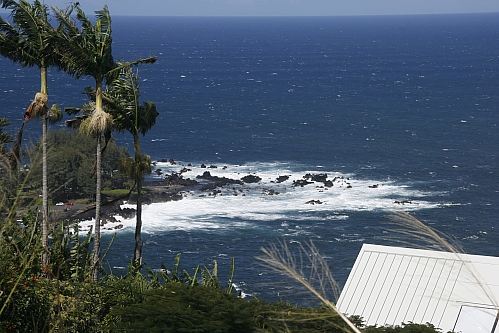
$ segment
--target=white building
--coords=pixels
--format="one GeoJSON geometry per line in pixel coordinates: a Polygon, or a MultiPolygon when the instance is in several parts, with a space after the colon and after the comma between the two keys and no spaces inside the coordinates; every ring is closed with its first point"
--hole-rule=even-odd
{"type": "Polygon", "coordinates": [[[428,322],[446,332],[451,330],[464,333],[477,333],[482,332],[499,333],[498,321],[499,299],[499,258],[484,256],[459,254],[444,252],[364,244],[357,258],[337,303],[338,310],[345,314],[362,316],[368,325],[397,325],[410,322],[423,324],[428,322]]]}

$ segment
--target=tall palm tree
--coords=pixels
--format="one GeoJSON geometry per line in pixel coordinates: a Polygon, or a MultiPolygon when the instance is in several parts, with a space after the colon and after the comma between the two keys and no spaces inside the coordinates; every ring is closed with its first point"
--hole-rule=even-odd
{"type": "MultiPolygon", "coordinates": [[[[18,133],[16,143],[13,147],[14,153],[13,166],[17,166],[19,155],[19,149],[24,125],[29,119],[42,118],[42,162],[43,166],[42,185],[42,245],[44,250],[42,254],[42,263],[45,269],[49,266],[48,247],[48,204],[47,165],[47,122],[50,116],[48,105],[47,68],[59,65],[59,58],[54,51],[54,40],[55,30],[49,22],[48,7],[36,0],[31,5],[25,0],[1,0],[0,4],[4,8],[10,9],[13,25],[0,18],[0,54],[25,67],[37,66],[40,70],[40,91],[36,93],[35,98],[26,111],[23,123],[18,133]]],[[[55,121],[62,118],[62,112],[54,107],[51,119],[55,121]]]]}
{"type": "Polygon", "coordinates": [[[132,134],[134,142],[134,159],[124,161],[123,168],[135,181],[137,192],[136,222],[134,260],[134,264],[138,266],[142,263],[142,243],[141,239],[142,217],[142,181],[145,173],[151,173],[151,161],[150,157],[141,153],[140,138],[140,134],[145,135],[154,125],[159,114],[154,103],[149,101],[139,105],[139,99],[140,93],[138,81],[138,69],[135,73],[131,67],[127,67],[122,70],[120,77],[114,81],[112,85],[104,93],[104,100],[110,105],[109,109],[113,116],[115,123],[115,129],[118,131],[127,131],[132,134]]]}
{"type": "Polygon", "coordinates": [[[78,79],[82,76],[92,76],[95,81],[95,107],[90,117],[81,124],[84,132],[93,134],[97,140],[96,163],[96,203],[92,276],[93,280],[98,280],[100,252],[100,220],[101,198],[101,152],[102,133],[110,133],[113,118],[103,109],[102,94],[104,79],[109,84],[118,77],[121,69],[136,63],[151,63],[155,61],[155,57],[141,59],[128,63],[118,64],[114,61],[112,53],[111,18],[107,5],[101,10],[95,11],[96,17],[95,26],[76,2],[75,7],[77,13],[76,20],[66,11],[54,8],[54,13],[61,27],[58,37],[58,47],[56,51],[61,58],[64,69],[67,73],[78,79]]]}

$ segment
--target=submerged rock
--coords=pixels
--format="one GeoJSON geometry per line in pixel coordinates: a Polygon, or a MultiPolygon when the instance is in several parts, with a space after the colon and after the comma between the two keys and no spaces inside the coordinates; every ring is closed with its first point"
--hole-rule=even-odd
{"type": "Polygon", "coordinates": [[[201,191],[212,190],[215,188],[230,184],[237,184],[241,185],[245,184],[240,180],[237,180],[224,177],[212,176],[210,172],[206,171],[201,175],[196,176],[197,179],[201,179],[213,181],[213,183],[205,184],[202,185],[200,189],[201,191]]]}
{"type": "Polygon", "coordinates": [[[262,194],[265,195],[277,195],[281,193],[277,191],[276,191],[273,189],[266,189],[264,190],[263,190],[262,194]]]}
{"type": "Polygon", "coordinates": [[[302,178],[307,179],[308,179],[315,182],[326,182],[328,176],[326,175],[328,174],[324,174],[320,173],[322,174],[307,174],[302,178]]]}
{"type": "Polygon", "coordinates": [[[290,176],[286,175],[282,176],[279,176],[276,180],[277,183],[281,183],[288,180],[290,176]]]}
{"type": "Polygon", "coordinates": [[[311,201],[307,201],[306,204],[310,204],[313,205],[318,204],[322,204],[324,203],[319,200],[309,200],[311,201]]]}
{"type": "Polygon", "coordinates": [[[313,184],[313,182],[310,182],[306,180],[295,180],[294,182],[293,180],[293,185],[291,186],[296,187],[298,186],[303,187],[310,184],[313,184]]]}

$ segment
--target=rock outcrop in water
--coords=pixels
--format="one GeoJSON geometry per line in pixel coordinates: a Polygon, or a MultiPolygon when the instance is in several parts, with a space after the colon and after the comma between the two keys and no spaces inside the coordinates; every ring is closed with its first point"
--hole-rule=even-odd
{"type": "Polygon", "coordinates": [[[241,180],[245,183],[257,183],[261,181],[261,178],[255,175],[248,175],[241,178],[241,180]]]}
{"type": "Polygon", "coordinates": [[[164,180],[162,184],[164,186],[178,185],[185,186],[193,186],[198,184],[197,180],[187,179],[183,178],[181,174],[182,173],[183,173],[181,169],[181,173],[174,173],[164,177],[164,180]]]}
{"type": "Polygon", "coordinates": [[[282,176],[280,176],[276,179],[276,183],[280,183],[284,182],[288,180],[290,176],[286,175],[282,176]]]}
{"type": "Polygon", "coordinates": [[[311,200],[306,202],[305,203],[305,204],[309,204],[313,205],[318,204],[322,204],[324,203],[319,200],[311,200]]]}
{"type": "MultiPolygon", "coordinates": [[[[189,164],[185,166],[170,159],[166,162],[172,165],[178,165],[178,170],[169,174],[164,174],[165,168],[158,169],[154,172],[161,178],[151,178],[144,183],[145,188],[143,202],[145,204],[157,203],[180,200],[186,196],[197,195],[203,197],[224,195],[235,196],[257,195],[266,196],[275,196],[288,191],[301,191],[297,188],[315,184],[302,191],[310,194],[310,189],[315,188],[318,193],[323,193],[329,191],[344,190],[352,188],[350,179],[343,176],[335,176],[330,179],[326,173],[308,173],[289,175],[279,175],[273,180],[265,181],[256,173],[247,171],[241,174],[237,171],[227,173],[231,178],[212,175],[209,171],[221,173],[228,168],[226,166],[206,165],[201,165],[201,170],[189,164]],[[203,174],[194,177],[192,171],[196,169],[203,174]],[[187,174],[194,178],[184,178],[187,174]]],[[[114,216],[119,215],[127,219],[133,218],[135,214],[135,208],[121,209],[121,205],[126,199],[129,204],[136,204],[136,195],[132,194],[129,198],[111,203],[103,205],[103,222],[108,230],[116,229],[122,227],[114,216]]],[[[328,197],[321,196],[319,201],[313,197],[304,199],[301,204],[312,205],[328,205],[328,197]]],[[[91,206],[85,206],[85,213],[77,216],[82,220],[91,219],[93,215],[91,206]]],[[[407,200],[397,200],[392,202],[398,205],[410,205],[413,201],[407,200]]],[[[372,191],[383,186],[383,184],[372,183],[366,186],[372,191]]]]}
{"type": "Polygon", "coordinates": [[[302,180],[297,180],[293,181],[293,185],[291,186],[295,187],[299,187],[297,186],[303,187],[310,184],[313,184],[313,182],[310,182],[304,179],[302,180]]]}
{"type": "Polygon", "coordinates": [[[302,178],[313,181],[314,182],[322,182],[322,183],[326,182],[328,175],[326,174],[312,174],[308,173],[302,178]]]}
{"type": "Polygon", "coordinates": [[[208,180],[212,182],[205,184],[201,185],[200,190],[203,191],[213,190],[219,187],[221,187],[230,184],[234,184],[243,185],[244,183],[243,181],[239,180],[232,179],[224,177],[212,176],[210,172],[209,171],[204,171],[203,175],[199,175],[195,177],[198,179],[208,180]]]}

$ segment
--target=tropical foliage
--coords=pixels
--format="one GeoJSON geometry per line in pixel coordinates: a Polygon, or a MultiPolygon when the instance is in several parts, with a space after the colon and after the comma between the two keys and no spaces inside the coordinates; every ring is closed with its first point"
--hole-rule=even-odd
{"type": "MultiPolygon", "coordinates": [[[[48,135],[49,156],[48,167],[51,171],[48,176],[49,191],[53,202],[65,202],[82,198],[91,198],[95,192],[95,175],[94,171],[96,143],[93,139],[89,142],[87,137],[78,132],[62,129],[58,131],[50,131],[48,135]]],[[[103,187],[108,189],[125,187],[127,183],[126,179],[118,170],[120,160],[129,156],[126,148],[118,146],[112,139],[108,144],[102,162],[102,181],[103,187]]],[[[42,172],[40,163],[31,163],[30,172],[26,182],[26,188],[36,192],[40,189],[40,177],[42,172]]],[[[39,156],[40,146],[37,145],[28,151],[31,160],[36,160],[36,156],[39,156]]]]}
{"type": "MultiPolygon", "coordinates": [[[[96,283],[92,281],[92,262],[89,237],[79,238],[77,234],[70,235],[62,228],[54,234],[51,257],[52,280],[43,276],[39,259],[42,249],[36,223],[36,216],[32,212],[22,217],[26,226],[24,230],[15,223],[4,223],[0,240],[0,291],[0,330],[16,332],[196,332],[324,332],[338,333],[351,332],[343,320],[326,306],[317,308],[304,308],[285,302],[268,303],[255,298],[248,301],[236,296],[232,290],[221,286],[218,280],[216,262],[211,269],[197,267],[190,273],[180,267],[180,256],[176,257],[172,266],[158,271],[149,269],[145,275],[140,272],[140,268],[130,265],[128,273],[123,276],[106,275],[96,283]]],[[[430,325],[405,324],[399,327],[369,327],[360,330],[371,333],[381,332],[406,333],[435,333],[440,332],[430,325]]],[[[353,322],[362,326],[361,318],[353,318],[353,322]]]]}
{"type": "MultiPolygon", "coordinates": [[[[4,127],[8,126],[9,124],[6,118],[0,118],[0,190],[0,202],[6,202],[11,195],[8,190],[12,188],[9,183],[11,182],[12,178],[10,174],[10,168],[8,163],[7,146],[12,140],[11,136],[6,132],[4,131],[4,127]]],[[[3,209],[2,205],[0,205],[0,214],[3,209]]]]}
{"type": "Polygon", "coordinates": [[[96,12],[96,22],[94,26],[77,4],[77,19],[81,25],[81,29],[67,12],[56,10],[56,15],[63,29],[58,42],[59,54],[67,72],[77,78],[83,75],[91,76],[95,79],[96,91],[95,107],[90,115],[80,126],[82,133],[96,138],[96,158],[95,167],[96,173],[95,226],[94,230],[95,234],[93,256],[93,280],[98,280],[98,269],[97,264],[100,258],[100,217],[102,184],[101,179],[102,154],[101,139],[103,133],[109,138],[113,122],[112,117],[102,109],[102,89],[104,77],[110,82],[116,77],[116,65],[112,57],[111,18],[107,6],[96,12]]]}
{"type": "Polygon", "coordinates": [[[6,118],[0,118],[0,155],[4,156],[6,154],[7,150],[7,149],[6,145],[11,142],[12,142],[12,139],[10,135],[3,130],[3,128],[9,125],[9,123],[6,118]]]}
{"type": "Polygon", "coordinates": [[[57,52],[64,68],[67,73],[78,78],[82,76],[91,76],[95,81],[95,106],[88,118],[84,120],[80,127],[83,133],[96,138],[97,142],[96,153],[96,188],[95,227],[93,275],[94,280],[98,280],[98,269],[97,265],[100,255],[100,212],[102,184],[101,179],[101,169],[102,153],[101,142],[103,133],[107,141],[113,126],[113,117],[104,110],[102,96],[104,78],[109,85],[118,77],[121,70],[132,65],[142,63],[154,63],[157,58],[153,57],[119,64],[114,61],[112,53],[112,38],[111,17],[107,6],[95,12],[97,21],[93,24],[76,2],[75,7],[77,12],[76,21],[72,18],[69,11],[54,10],[57,19],[61,27],[57,42],[57,52]]]}
{"type": "Polygon", "coordinates": [[[151,161],[150,157],[141,153],[140,135],[145,135],[152,127],[155,123],[158,115],[155,104],[149,101],[139,105],[139,98],[140,95],[138,69],[135,73],[130,65],[122,69],[120,75],[104,93],[104,99],[115,122],[115,129],[118,131],[127,131],[132,134],[134,145],[134,159],[127,159],[122,161],[121,168],[130,178],[134,180],[137,191],[137,198],[136,221],[135,239],[134,262],[139,266],[142,261],[142,242],[141,238],[142,218],[142,180],[145,174],[151,173],[151,161]]]}
{"type": "Polygon", "coordinates": [[[372,326],[366,327],[363,331],[366,333],[426,333],[443,332],[438,329],[433,325],[428,323],[426,324],[402,323],[404,324],[393,326],[386,326],[380,327],[372,326]]]}
{"type": "Polygon", "coordinates": [[[55,121],[61,119],[62,114],[57,107],[48,108],[47,68],[53,66],[61,66],[60,57],[55,53],[57,42],[53,39],[57,36],[55,28],[49,23],[48,7],[36,0],[31,4],[24,0],[17,1],[11,0],[1,1],[2,7],[10,9],[13,25],[0,18],[0,54],[25,67],[37,66],[40,71],[40,90],[35,95],[24,116],[24,120],[18,133],[11,158],[11,166],[14,170],[19,160],[19,147],[24,125],[29,119],[42,118],[42,152],[43,167],[42,190],[42,243],[44,250],[42,261],[44,265],[48,266],[48,221],[47,148],[46,143],[48,117],[55,121]],[[51,116],[49,110],[53,111],[51,116]]]}

